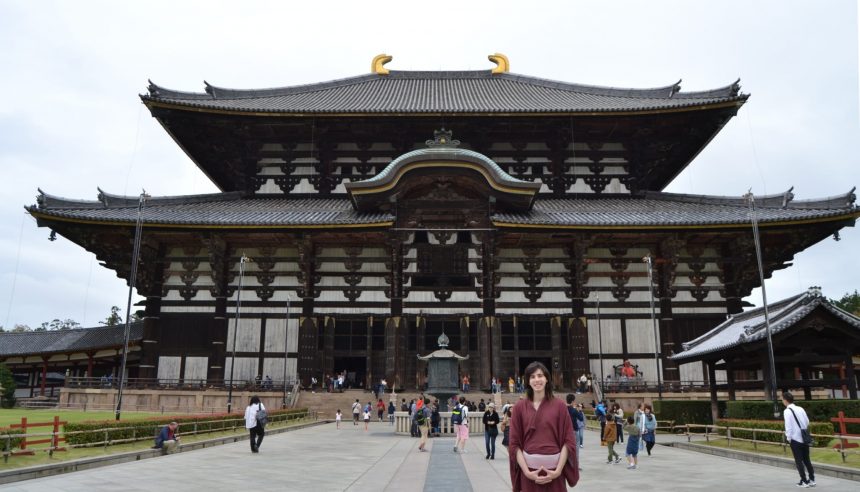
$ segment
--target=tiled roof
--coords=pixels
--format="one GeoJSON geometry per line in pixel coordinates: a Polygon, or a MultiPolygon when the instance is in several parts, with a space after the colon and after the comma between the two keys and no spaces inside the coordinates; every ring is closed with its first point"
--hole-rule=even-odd
{"type": "MultiPolygon", "coordinates": [[[[741,345],[758,341],[766,338],[766,328],[763,308],[758,308],[735,315],[700,337],[683,344],[684,351],[671,357],[677,361],[698,360],[709,354],[741,345]]],[[[860,318],[849,313],[833,305],[823,296],[818,288],[811,288],[806,292],[768,305],[768,310],[772,336],[790,328],[820,306],[844,321],[849,326],[860,331],[860,318]]]]}
{"type": "Polygon", "coordinates": [[[194,108],[244,112],[299,113],[552,113],[632,112],[682,108],[730,102],[742,103],[749,96],[739,93],[738,82],[716,90],[681,93],[679,83],[652,89],[631,89],[593,86],[554,81],[511,73],[493,74],[489,71],[391,71],[389,75],[370,74],[326,82],[279,88],[255,90],[239,90],[216,87],[204,82],[206,93],[194,93],[170,90],[150,83],[148,95],[141,96],[144,102],[166,103],[194,108]]]}
{"type": "MultiPolygon", "coordinates": [[[[374,224],[393,221],[393,216],[387,213],[364,213],[355,211],[347,198],[316,199],[254,198],[243,199],[239,192],[181,197],[154,197],[147,199],[142,215],[144,224],[187,225],[265,226],[374,224]]],[[[135,223],[137,214],[137,197],[121,197],[100,192],[100,201],[75,201],[52,196],[42,193],[39,198],[39,205],[26,208],[30,212],[54,217],[98,222],[123,223],[135,223]]]]}
{"type": "MultiPolygon", "coordinates": [[[[5,333],[0,334],[0,357],[5,357],[22,355],[84,351],[102,348],[121,347],[124,343],[124,325],[78,329],[5,333]]],[[[142,339],[143,327],[142,323],[132,323],[130,327],[130,341],[138,341],[142,339]]]]}
{"type": "MultiPolygon", "coordinates": [[[[646,192],[643,197],[581,198],[577,199],[567,198],[537,200],[531,211],[519,213],[496,213],[493,218],[496,223],[525,225],[588,226],[669,226],[749,224],[750,220],[748,207],[741,198],[676,194],[659,192],[646,192]]],[[[841,196],[812,201],[799,201],[783,200],[783,195],[756,198],[757,206],[757,218],[760,223],[817,219],[836,217],[858,212],[852,192],[841,196]]]]}
{"type": "MultiPolygon", "coordinates": [[[[695,226],[749,224],[749,209],[740,198],[649,192],[642,196],[536,199],[531,210],[526,212],[496,212],[491,219],[499,225],[572,226],[578,227],[601,226],[695,226]]],[[[347,196],[327,198],[243,198],[239,192],[181,197],[154,197],[147,200],[142,220],[146,224],[185,225],[260,226],[375,224],[394,221],[394,217],[389,213],[355,211],[347,196]]],[[[112,195],[101,192],[99,201],[76,201],[43,194],[38,197],[39,204],[26,208],[35,215],[85,221],[134,224],[137,211],[137,198],[112,195]]],[[[759,223],[826,219],[834,217],[856,218],[860,212],[854,203],[855,195],[850,193],[818,200],[794,201],[791,193],[756,198],[759,223]]]]}

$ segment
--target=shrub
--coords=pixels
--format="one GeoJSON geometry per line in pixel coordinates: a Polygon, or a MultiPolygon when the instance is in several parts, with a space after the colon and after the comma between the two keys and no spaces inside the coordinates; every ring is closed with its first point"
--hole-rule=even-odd
{"type": "MultiPolygon", "coordinates": [[[[785,442],[784,425],[783,421],[762,420],[720,419],[716,425],[732,427],[738,427],[752,429],[762,429],[780,431],[776,432],[756,433],[755,438],[759,441],[781,443],[785,442]]],[[[810,422],[809,429],[812,434],[817,435],[823,435],[828,437],[814,436],[814,446],[826,446],[832,438],[832,427],[830,423],[826,422],[810,422]]],[[[744,439],[753,439],[753,432],[734,429],[732,431],[732,437],[744,439]]],[[[726,435],[726,429],[718,429],[719,435],[726,435]]]]}
{"type": "MultiPolygon", "coordinates": [[[[696,424],[710,424],[712,420],[711,409],[711,402],[708,400],[657,400],[653,402],[653,409],[654,413],[659,420],[664,421],[675,420],[675,425],[696,424]]],[[[725,402],[721,401],[717,403],[720,416],[725,414],[725,402]]]]}
{"type": "MultiPolygon", "coordinates": [[[[821,422],[829,422],[831,418],[836,418],[839,411],[843,411],[846,417],[860,417],[860,400],[834,400],[805,400],[796,402],[799,406],[803,407],[809,417],[810,421],[821,422]]],[[[782,420],[783,405],[779,404],[780,416],[774,417],[773,413],[773,403],[769,401],[754,400],[756,401],[728,401],[726,417],[733,419],[782,420]]],[[[860,424],[847,424],[847,432],[851,434],[860,434],[860,424]]],[[[833,432],[839,432],[838,424],[833,423],[833,432]]]]}
{"type": "MultiPolygon", "coordinates": [[[[5,451],[6,449],[6,443],[7,439],[4,437],[7,435],[12,435],[21,433],[21,429],[12,429],[8,427],[0,428],[0,452],[5,451]]],[[[19,437],[15,438],[9,438],[9,451],[19,448],[23,439],[24,438],[19,437]]]]}
{"type": "MultiPolygon", "coordinates": [[[[105,429],[109,430],[107,436],[109,441],[133,439],[141,440],[154,438],[157,432],[165,425],[173,421],[180,423],[179,434],[192,431],[196,425],[197,432],[212,432],[231,429],[235,427],[244,428],[243,416],[235,414],[200,414],[198,415],[185,415],[169,416],[117,422],[111,420],[68,423],[64,426],[66,440],[71,445],[81,445],[101,443],[105,440],[105,429]]],[[[268,410],[269,423],[282,422],[304,418],[308,416],[308,409],[268,410]]]]}
{"type": "Polygon", "coordinates": [[[12,373],[4,364],[0,364],[0,386],[2,386],[2,395],[0,395],[0,405],[3,408],[12,408],[16,401],[15,395],[16,385],[12,373]]]}

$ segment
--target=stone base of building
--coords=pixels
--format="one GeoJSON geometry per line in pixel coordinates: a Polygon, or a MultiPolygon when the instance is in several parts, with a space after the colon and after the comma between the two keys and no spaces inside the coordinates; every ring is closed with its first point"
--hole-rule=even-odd
{"type": "MultiPolygon", "coordinates": [[[[222,413],[227,411],[228,392],[224,390],[177,390],[132,389],[123,391],[123,412],[139,411],[144,412],[185,413],[222,413]]],[[[88,410],[114,410],[116,406],[117,389],[61,388],[58,408],[88,410]]],[[[232,412],[243,412],[253,395],[259,396],[264,406],[270,409],[278,409],[282,407],[284,399],[283,391],[262,391],[258,392],[234,391],[232,395],[233,403],[232,412]]]]}

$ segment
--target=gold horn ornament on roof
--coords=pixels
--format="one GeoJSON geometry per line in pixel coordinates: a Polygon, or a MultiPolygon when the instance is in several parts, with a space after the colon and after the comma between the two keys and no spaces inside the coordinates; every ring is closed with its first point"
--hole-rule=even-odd
{"type": "Polygon", "coordinates": [[[492,69],[492,74],[496,74],[505,73],[510,71],[510,64],[508,58],[503,54],[499,53],[496,53],[488,56],[488,58],[490,61],[496,64],[496,67],[492,69]]]}
{"type": "Polygon", "coordinates": [[[390,55],[384,54],[379,54],[374,57],[371,64],[371,73],[382,75],[389,75],[389,69],[384,68],[384,65],[390,62],[394,58],[390,55]]]}

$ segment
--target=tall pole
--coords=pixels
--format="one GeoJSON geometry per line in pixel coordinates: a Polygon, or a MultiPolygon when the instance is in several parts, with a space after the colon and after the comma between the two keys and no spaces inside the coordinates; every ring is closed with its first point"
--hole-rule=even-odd
{"type": "Polygon", "coordinates": [[[647,265],[649,289],[649,297],[651,314],[655,343],[655,363],[657,375],[658,389],[658,399],[662,401],[662,380],[660,362],[659,332],[656,318],[653,285],[652,260],[650,254],[643,258],[643,260],[647,265]]]}
{"type": "Polygon", "coordinates": [[[232,406],[233,379],[235,367],[236,344],[238,336],[238,327],[240,318],[241,296],[245,264],[250,259],[243,254],[240,259],[239,270],[239,281],[237,293],[237,299],[235,315],[234,332],[231,355],[231,368],[230,370],[227,409],[227,413],[231,413],[232,406]]]}
{"type": "Polygon", "coordinates": [[[598,332],[599,348],[600,380],[601,396],[601,400],[606,399],[602,397],[605,395],[605,385],[604,369],[602,347],[602,331],[601,327],[600,306],[600,296],[598,291],[597,294],[597,301],[596,305],[597,313],[597,324],[598,332]]]}
{"type": "Polygon", "coordinates": [[[143,190],[139,197],[137,212],[131,269],[127,301],[126,320],[124,330],[124,343],[120,370],[117,403],[115,411],[115,419],[120,421],[121,413],[122,401],[128,353],[128,348],[130,335],[131,303],[133,290],[136,284],[136,279],[142,230],[142,210],[146,199],[150,196],[143,190]]]}
{"type": "Polygon", "coordinates": [[[743,197],[747,200],[749,207],[751,224],[753,232],[756,256],[760,280],[768,349],[770,378],[771,382],[770,387],[770,396],[773,403],[774,416],[778,416],[779,412],[779,403],[777,399],[777,384],[775,362],[771,328],[767,301],[760,241],[754,195],[751,190],[743,197]]]}
{"type": "Polygon", "coordinates": [[[287,369],[289,328],[290,314],[290,298],[288,294],[287,298],[286,313],[285,335],[284,350],[283,388],[283,408],[287,409],[287,369]]]}

